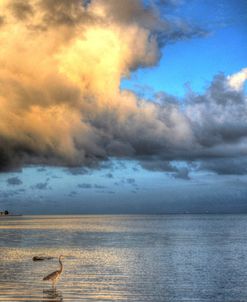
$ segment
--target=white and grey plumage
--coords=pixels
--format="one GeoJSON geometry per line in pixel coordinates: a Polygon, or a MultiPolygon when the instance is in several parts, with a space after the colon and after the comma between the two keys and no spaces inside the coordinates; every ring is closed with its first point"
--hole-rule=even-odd
{"type": "Polygon", "coordinates": [[[56,283],[58,280],[63,271],[63,264],[61,260],[63,257],[64,256],[60,255],[59,260],[60,265],[60,269],[51,273],[42,279],[45,281],[52,281],[52,287],[54,288],[56,283]]]}

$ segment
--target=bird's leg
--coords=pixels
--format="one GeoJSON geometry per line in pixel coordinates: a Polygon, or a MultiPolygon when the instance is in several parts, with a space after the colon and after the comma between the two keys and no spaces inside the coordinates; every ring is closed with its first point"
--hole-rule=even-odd
{"type": "Polygon", "coordinates": [[[52,288],[54,291],[55,287],[55,283],[56,282],[52,281],[52,288]]]}

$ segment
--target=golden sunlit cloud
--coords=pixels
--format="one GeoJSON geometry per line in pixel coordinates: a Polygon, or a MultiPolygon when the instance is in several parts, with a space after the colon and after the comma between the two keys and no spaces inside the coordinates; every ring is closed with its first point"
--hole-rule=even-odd
{"type": "MultiPolygon", "coordinates": [[[[192,143],[199,149],[196,136],[191,125],[195,116],[186,115],[177,102],[164,95],[161,104],[139,99],[134,93],[126,90],[120,90],[121,79],[139,67],[148,67],[157,63],[160,56],[160,44],[166,37],[172,39],[173,33],[172,28],[173,24],[159,18],[155,9],[144,7],[141,1],[135,0],[96,0],[83,4],[78,0],[67,1],[63,0],[5,0],[0,2],[0,102],[1,106],[0,117],[0,169],[5,170],[20,164],[39,163],[74,165],[86,164],[99,159],[105,159],[111,156],[161,155],[171,157],[171,152],[175,153],[188,152],[192,143]]],[[[186,37],[189,30],[175,27],[176,36],[186,37]]],[[[188,112],[194,111],[189,108],[188,112]]]]}

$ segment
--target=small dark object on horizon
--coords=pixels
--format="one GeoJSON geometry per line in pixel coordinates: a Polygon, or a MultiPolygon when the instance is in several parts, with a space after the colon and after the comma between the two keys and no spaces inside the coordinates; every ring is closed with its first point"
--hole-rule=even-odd
{"type": "Polygon", "coordinates": [[[0,211],[0,216],[5,216],[9,215],[9,211],[5,210],[6,211],[0,211]]]}
{"type": "Polygon", "coordinates": [[[53,259],[53,257],[47,257],[39,256],[35,256],[31,259],[34,261],[41,261],[53,259]]]}

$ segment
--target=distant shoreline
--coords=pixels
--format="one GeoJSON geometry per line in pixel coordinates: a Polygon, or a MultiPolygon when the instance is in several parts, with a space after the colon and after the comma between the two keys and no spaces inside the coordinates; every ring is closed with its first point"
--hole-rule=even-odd
{"type": "Polygon", "coordinates": [[[180,216],[186,215],[190,216],[203,215],[213,216],[222,215],[247,215],[247,212],[240,213],[236,212],[230,213],[223,213],[225,212],[219,213],[203,213],[197,212],[199,213],[135,213],[125,214],[127,213],[122,214],[118,213],[108,214],[104,213],[98,214],[91,214],[86,213],[80,214],[18,214],[0,215],[0,220],[2,216],[3,218],[12,217],[24,217],[43,216],[50,217],[48,216],[55,217],[64,216],[64,217],[68,216],[72,217],[78,217],[85,216],[83,217],[90,216],[174,216],[180,216]]]}
{"type": "Polygon", "coordinates": [[[20,216],[24,216],[21,214],[10,214],[6,215],[0,215],[0,219],[2,217],[11,217],[20,216]]]}

